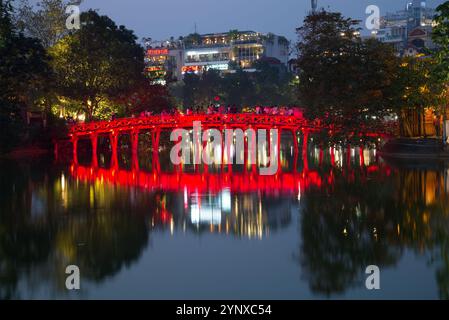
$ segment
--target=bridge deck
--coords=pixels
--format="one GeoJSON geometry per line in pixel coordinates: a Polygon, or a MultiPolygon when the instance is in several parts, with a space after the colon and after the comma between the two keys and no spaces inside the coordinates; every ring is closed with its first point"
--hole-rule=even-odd
{"type": "Polygon", "coordinates": [[[192,127],[194,121],[200,121],[203,127],[207,127],[222,128],[226,127],[233,128],[247,128],[251,127],[258,128],[277,128],[287,129],[318,128],[320,125],[318,121],[308,121],[302,116],[272,115],[246,114],[212,114],[210,115],[163,115],[134,118],[126,118],[109,121],[102,121],[72,125],[70,128],[70,134],[75,135],[83,135],[95,132],[100,133],[107,133],[113,131],[121,131],[142,130],[154,128],[162,129],[173,128],[185,128],[192,127]]]}

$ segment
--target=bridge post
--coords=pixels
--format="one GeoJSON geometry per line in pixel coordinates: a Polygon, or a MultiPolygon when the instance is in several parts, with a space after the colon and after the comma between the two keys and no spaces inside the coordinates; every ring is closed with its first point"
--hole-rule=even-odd
{"type": "Polygon", "coordinates": [[[348,169],[350,169],[351,165],[351,146],[349,143],[347,146],[347,152],[346,156],[347,164],[348,169]]]}
{"type": "Polygon", "coordinates": [[[225,149],[225,128],[221,127],[221,137],[222,135],[221,144],[221,172],[223,175],[224,171],[225,149]]]}
{"type": "Polygon", "coordinates": [[[159,152],[160,133],[160,129],[158,128],[159,129],[154,129],[152,132],[152,142],[153,150],[152,161],[153,165],[152,166],[153,172],[157,172],[160,171],[159,152]]]}
{"type": "Polygon", "coordinates": [[[308,161],[308,145],[309,133],[307,129],[303,129],[303,134],[302,149],[303,167],[303,172],[307,172],[309,170],[308,161]]]}
{"type": "Polygon", "coordinates": [[[117,168],[118,166],[118,133],[113,130],[109,135],[112,152],[112,156],[111,165],[112,168],[117,168]]]}
{"type": "Polygon", "coordinates": [[[278,163],[277,169],[277,173],[279,173],[282,171],[281,158],[281,141],[282,131],[282,127],[280,127],[278,128],[277,143],[277,165],[278,163]]]}
{"type": "Polygon", "coordinates": [[[132,168],[135,170],[139,170],[138,151],[139,135],[139,131],[134,129],[133,129],[130,134],[131,140],[132,168]]]}
{"type": "MultiPolygon", "coordinates": [[[[209,141],[209,137],[208,136],[208,140],[202,142],[201,158],[202,160],[204,159],[203,157],[205,153],[208,157],[207,153],[209,151],[206,149],[209,141]]],[[[207,174],[209,170],[208,171],[209,167],[208,165],[205,161],[201,161],[201,162],[203,165],[203,173],[207,174]]],[[[208,131],[208,128],[204,128],[204,133],[207,129],[208,131]]],[[[200,166],[199,164],[198,166],[200,166]]]]}
{"type": "Polygon", "coordinates": [[[364,150],[363,146],[361,146],[359,147],[360,163],[360,167],[363,167],[365,162],[364,159],[364,150]]]}
{"type": "Polygon", "coordinates": [[[251,152],[252,157],[255,157],[251,160],[253,160],[253,162],[251,165],[251,170],[253,174],[256,174],[257,172],[258,153],[257,152],[257,138],[256,138],[258,131],[256,126],[254,129],[254,133],[251,138],[252,142],[251,143],[251,148],[254,148],[254,150],[250,150],[251,152]]]}
{"type": "Polygon", "coordinates": [[[99,167],[98,166],[97,145],[98,147],[98,137],[97,133],[93,132],[90,136],[92,148],[92,166],[95,168],[99,167]]]}
{"type": "Polygon", "coordinates": [[[73,155],[73,161],[75,165],[78,165],[78,156],[77,152],[78,146],[78,136],[74,134],[72,137],[73,155]]]}
{"type": "Polygon", "coordinates": [[[248,158],[249,160],[248,151],[248,145],[249,145],[248,141],[248,137],[249,136],[245,135],[245,130],[243,127],[242,130],[244,133],[244,165],[243,172],[246,173],[247,173],[248,169],[248,158]]]}
{"type": "MultiPolygon", "coordinates": [[[[229,143],[225,143],[223,157],[226,155],[227,173],[230,174],[232,173],[233,158],[232,155],[231,148],[233,144],[233,136],[231,132],[226,133],[226,131],[225,132],[224,137],[224,141],[229,143]]],[[[232,127],[228,128],[232,130],[232,127]]],[[[223,161],[223,164],[225,164],[225,161],[223,161]]],[[[225,129],[226,130],[226,126],[225,129]]]]}
{"type": "Polygon", "coordinates": [[[292,130],[294,146],[294,164],[293,169],[294,173],[297,173],[297,166],[299,155],[299,149],[297,133],[297,129],[296,128],[292,129],[292,130]]]}
{"type": "Polygon", "coordinates": [[[331,162],[331,166],[334,167],[335,165],[335,147],[333,146],[331,146],[330,149],[331,162]]]}
{"type": "Polygon", "coordinates": [[[266,130],[267,142],[267,146],[266,151],[267,159],[269,160],[267,164],[267,167],[271,161],[271,159],[272,155],[270,151],[271,151],[271,143],[272,139],[270,130],[271,129],[267,128],[263,130],[266,130]]]}

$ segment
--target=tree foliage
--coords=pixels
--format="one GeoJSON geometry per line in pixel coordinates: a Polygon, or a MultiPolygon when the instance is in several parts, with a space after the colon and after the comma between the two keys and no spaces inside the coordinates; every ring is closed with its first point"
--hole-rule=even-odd
{"type": "Polygon", "coordinates": [[[51,76],[51,71],[49,65],[49,58],[44,49],[38,40],[26,37],[22,34],[16,32],[11,20],[12,14],[12,8],[9,1],[0,0],[0,110],[0,148],[5,149],[20,141],[19,136],[24,128],[23,115],[34,102],[45,90],[46,84],[51,76]]]}
{"type": "Polygon", "coordinates": [[[438,114],[440,113],[439,106],[443,96],[444,86],[435,77],[434,71],[438,66],[435,60],[429,57],[409,57],[403,59],[396,75],[395,80],[390,88],[393,93],[391,101],[391,107],[399,115],[400,131],[401,136],[419,136],[426,135],[424,116],[426,108],[432,108],[438,114]]]}
{"type": "Polygon", "coordinates": [[[30,4],[29,0],[22,0],[18,7],[15,19],[17,27],[21,31],[27,36],[39,39],[44,47],[48,48],[54,45],[61,39],[68,34],[68,30],[65,25],[68,14],[66,14],[66,8],[70,5],[78,5],[83,1],[79,0],[72,1],[62,0],[41,0],[37,2],[36,6],[30,4]]]}
{"type": "Polygon", "coordinates": [[[169,110],[172,106],[169,93],[167,87],[160,85],[153,85],[148,81],[144,80],[139,83],[126,92],[117,97],[116,102],[125,107],[125,114],[138,114],[145,111],[149,112],[158,113],[164,110],[169,110]]]}
{"type": "Polygon", "coordinates": [[[320,118],[325,124],[335,127],[345,136],[352,132],[356,136],[367,127],[375,128],[383,117],[389,114],[389,103],[392,92],[388,90],[392,83],[398,65],[398,61],[391,47],[372,39],[364,41],[359,35],[358,21],[343,17],[340,13],[322,11],[307,16],[302,27],[298,28],[299,41],[297,45],[298,52],[299,84],[299,97],[306,110],[306,116],[312,119],[320,118]]]}
{"type": "Polygon", "coordinates": [[[136,36],[123,26],[117,26],[108,16],[100,16],[97,12],[90,10],[81,14],[81,29],[74,32],[60,40],[50,51],[54,59],[53,65],[56,73],[60,94],[69,98],[82,101],[88,121],[92,119],[100,103],[106,99],[113,99],[130,90],[142,79],[144,66],[144,52],[142,47],[136,43],[136,36]]]}
{"type": "Polygon", "coordinates": [[[440,79],[447,85],[449,85],[449,3],[447,0],[446,2],[437,7],[437,14],[435,18],[435,21],[437,24],[433,31],[433,40],[439,47],[435,55],[438,65],[437,72],[440,79]]]}
{"type": "Polygon", "coordinates": [[[190,74],[186,74],[184,79],[183,102],[184,106],[190,108],[197,107],[204,108],[212,104],[217,104],[234,105],[238,108],[246,106],[262,105],[266,106],[285,105],[297,105],[295,90],[296,88],[292,85],[293,79],[293,75],[288,73],[281,65],[273,66],[264,61],[258,61],[254,63],[255,72],[247,72],[239,68],[233,73],[226,73],[221,75],[218,71],[212,69],[205,72],[200,75],[190,74]]]}
{"type": "Polygon", "coordinates": [[[447,119],[447,115],[449,107],[449,3],[447,0],[446,2],[437,7],[437,14],[435,18],[437,25],[434,29],[433,34],[433,40],[439,47],[435,54],[435,58],[437,63],[434,72],[435,79],[446,87],[442,94],[442,102],[440,105],[444,119],[447,119]]]}

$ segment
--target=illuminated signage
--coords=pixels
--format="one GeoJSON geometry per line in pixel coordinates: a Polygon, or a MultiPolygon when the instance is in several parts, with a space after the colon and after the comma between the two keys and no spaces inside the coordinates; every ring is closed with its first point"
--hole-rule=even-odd
{"type": "Polygon", "coordinates": [[[211,64],[213,65],[208,65],[206,66],[206,70],[214,69],[217,70],[228,70],[229,68],[228,64],[211,64]]]}
{"type": "Polygon", "coordinates": [[[163,68],[158,66],[150,66],[152,67],[148,67],[147,70],[148,72],[163,71],[163,68]]]}
{"type": "Polygon", "coordinates": [[[183,66],[182,69],[182,73],[196,73],[200,71],[201,69],[201,67],[196,65],[194,66],[183,66]]]}
{"type": "Polygon", "coordinates": [[[160,56],[167,55],[169,54],[169,50],[167,49],[148,49],[147,51],[147,55],[150,56],[160,56]]]}

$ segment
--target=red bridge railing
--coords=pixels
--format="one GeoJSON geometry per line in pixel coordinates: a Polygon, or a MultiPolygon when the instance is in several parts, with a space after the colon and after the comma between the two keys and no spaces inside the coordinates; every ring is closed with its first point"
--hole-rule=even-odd
{"type": "Polygon", "coordinates": [[[269,115],[251,114],[215,114],[207,115],[203,114],[187,115],[162,115],[133,118],[126,118],[109,121],[102,121],[87,123],[77,124],[70,127],[70,134],[75,135],[86,135],[92,132],[105,133],[113,130],[128,131],[135,129],[167,128],[192,127],[194,121],[200,121],[204,127],[242,127],[246,128],[250,127],[271,128],[276,127],[288,129],[315,128],[320,127],[319,121],[309,122],[301,115],[290,116],[284,115],[269,115]]]}

